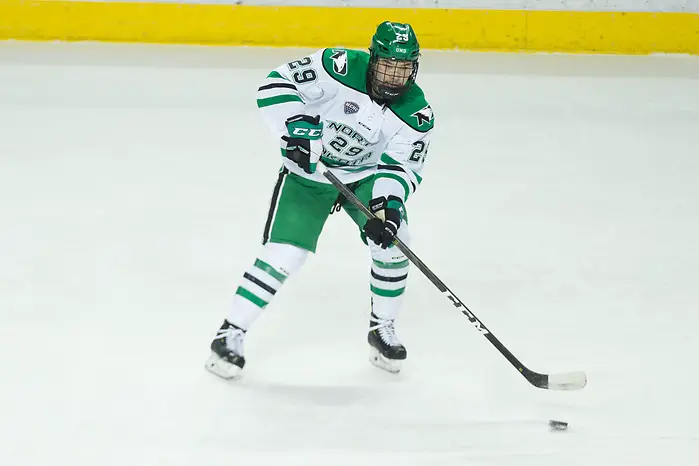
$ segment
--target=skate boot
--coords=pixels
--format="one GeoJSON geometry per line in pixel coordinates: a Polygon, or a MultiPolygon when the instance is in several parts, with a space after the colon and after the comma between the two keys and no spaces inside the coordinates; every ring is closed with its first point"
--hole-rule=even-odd
{"type": "Polygon", "coordinates": [[[407,354],[406,348],[398,341],[394,327],[394,321],[379,318],[372,311],[370,321],[370,326],[368,336],[368,342],[370,345],[370,362],[377,367],[392,373],[397,373],[401,370],[402,360],[406,360],[407,354]]]}
{"type": "Polygon", "coordinates": [[[239,328],[225,320],[211,344],[212,352],[204,367],[211,372],[225,379],[231,379],[239,376],[245,364],[243,345],[245,335],[245,331],[239,328]]]}

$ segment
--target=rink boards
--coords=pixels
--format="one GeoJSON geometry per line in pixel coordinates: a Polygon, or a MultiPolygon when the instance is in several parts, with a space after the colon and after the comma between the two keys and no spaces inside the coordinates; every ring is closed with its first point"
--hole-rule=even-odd
{"type": "Polygon", "coordinates": [[[680,12],[557,11],[453,9],[421,8],[417,9],[231,5],[208,4],[0,0],[0,39],[138,42],[270,46],[301,46],[316,47],[332,45],[365,48],[376,24],[387,19],[412,23],[418,33],[423,47],[433,49],[610,53],[636,54],[659,53],[682,53],[699,54],[699,14],[680,12]]]}

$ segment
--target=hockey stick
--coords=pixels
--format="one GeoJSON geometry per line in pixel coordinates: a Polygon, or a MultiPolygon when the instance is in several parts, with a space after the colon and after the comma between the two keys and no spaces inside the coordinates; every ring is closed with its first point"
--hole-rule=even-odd
{"type": "MultiPolygon", "coordinates": [[[[468,308],[404,243],[397,236],[393,242],[396,247],[407,256],[410,261],[450,300],[452,304],[464,314],[474,326],[525,378],[529,383],[539,388],[557,390],[576,390],[584,388],[587,382],[586,373],[581,371],[553,374],[545,374],[534,372],[523,365],[485,326],[468,308]]],[[[319,161],[318,169],[340,192],[350,203],[358,209],[368,218],[375,218],[374,214],[369,211],[351,190],[338,179],[323,163],[319,161]]]]}

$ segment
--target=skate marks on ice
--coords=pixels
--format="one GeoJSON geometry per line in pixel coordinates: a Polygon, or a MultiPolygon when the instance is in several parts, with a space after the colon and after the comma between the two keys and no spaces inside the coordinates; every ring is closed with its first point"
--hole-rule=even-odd
{"type": "MultiPolygon", "coordinates": [[[[503,400],[501,407],[493,403],[493,391],[477,379],[469,381],[460,373],[446,373],[441,366],[429,370],[423,357],[418,356],[399,374],[391,374],[374,367],[364,358],[336,354],[336,360],[309,360],[295,350],[291,356],[261,356],[239,380],[227,381],[209,374],[200,381],[198,390],[208,392],[216,401],[208,399],[218,423],[231,424],[230,415],[246,429],[234,432],[229,428],[216,436],[221,443],[232,442],[252,448],[284,450],[287,464],[319,464],[332,458],[333,464],[354,464],[366,460],[408,465],[463,464],[464,460],[484,460],[483,464],[522,464],[522,456],[533,459],[552,454],[565,454],[567,445],[550,443],[547,420],[525,403],[518,407],[503,400]],[[290,360],[303,361],[294,367],[284,363],[290,360]],[[322,451],[328,451],[324,459],[322,451]]],[[[308,346],[308,354],[317,354],[318,348],[308,346]]]]}
{"type": "Polygon", "coordinates": [[[289,403],[297,405],[340,407],[366,403],[380,403],[385,398],[390,398],[395,392],[396,388],[409,377],[399,373],[389,373],[372,366],[367,359],[359,362],[366,367],[342,367],[339,362],[335,364],[319,361],[316,368],[309,364],[293,367],[270,367],[262,364],[255,368],[246,367],[238,378],[227,380],[212,375],[215,381],[225,384],[232,390],[249,396],[273,399],[280,403],[289,403]]]}
{"type": "MultiPolygon", "coordinates": [[[[219,400],[216,412],[226,412],[247,429],[217,435],[219,442],[234,442],[245,451],[271,448],[284,452],[285,464],[322,464],[324,460],[343,465],[368,460],[403,465],[437,465],[477,464],[499,466],[554,465],[563,461],[572,465],[596,463],[606,465],[621,464],[633,458],[634,464],[651,466],[662,457],[683,457],[690,461],[692,450],[690,439],[667,436],[622,422],[599,423],[604,414],[566,403],[519,406],[507,401],[498,407],[467,386],[459,390],[452,380],[446,382],[450,392],[431,389],[429,385],[408,378],[392,384],[391,375],[379,372],[376,378],[357,376],[354,384],[348,380],[317,383],[287,382],[258,374],[233,382],[212,377],[219,400]],[[547,419],[551,412],[562,413],[572,422],[567,432],[550,432],[547,419]],[[640,457],[636,447],[643,442],[647,457],[640,457]]],[[[218,421],[230,424],[230,418],[221,415],[218,421]]],[[[251,453],[251,460],[262,462],[262,457],[251,453]]]]}
{"type": "MultiPolygon", "coordinates": [[[[276,381],[255,377],[249,377],[234,381],[227,381],[216,378],[217,392],[221,396],[221,387],[228,391],[223,411],[230,410],[240,423],[252,427],[252,431],[232,433],[226,441],[232,441],[234,436],[243,436],[248,447],[268,448],[272,445],[287,452],[293,458],[316,458],[320,462],[319,450],[334,451],[332,457],[385,459],[394,464],[456,464],[471,456],[492,456],[500,458],[524,447],[511,448],[505,445],[511,440],[529,443],[529,454],[539,453],[537,438],[546,441],[546,423],[543,419],[491,416],[481,410],[480,417],[473,415],[478,406],[463,406],[457,393],[449,404],[444,404],[444,397],[428,393],[420,394],[410,387],[402,387],[389,381],[361,384],[341,383],[323,385],[276,381]],[[264,432],[264,443],[255,432],[264,432]]],[[[392,375],[380,373],[378,379],[392,375]]]]}

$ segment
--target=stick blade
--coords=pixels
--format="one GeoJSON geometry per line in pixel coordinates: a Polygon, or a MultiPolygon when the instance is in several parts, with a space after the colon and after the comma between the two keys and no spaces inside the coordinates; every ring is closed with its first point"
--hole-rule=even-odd
{"type": "Polygon", "coordinates": [[[581,371],[577,371],[568,373],[550,374],[548,377],[548,383],[546,388],[553,390],[578,390],[584,388],[587,383],[587,376],[585,372],[581,371]]]}

